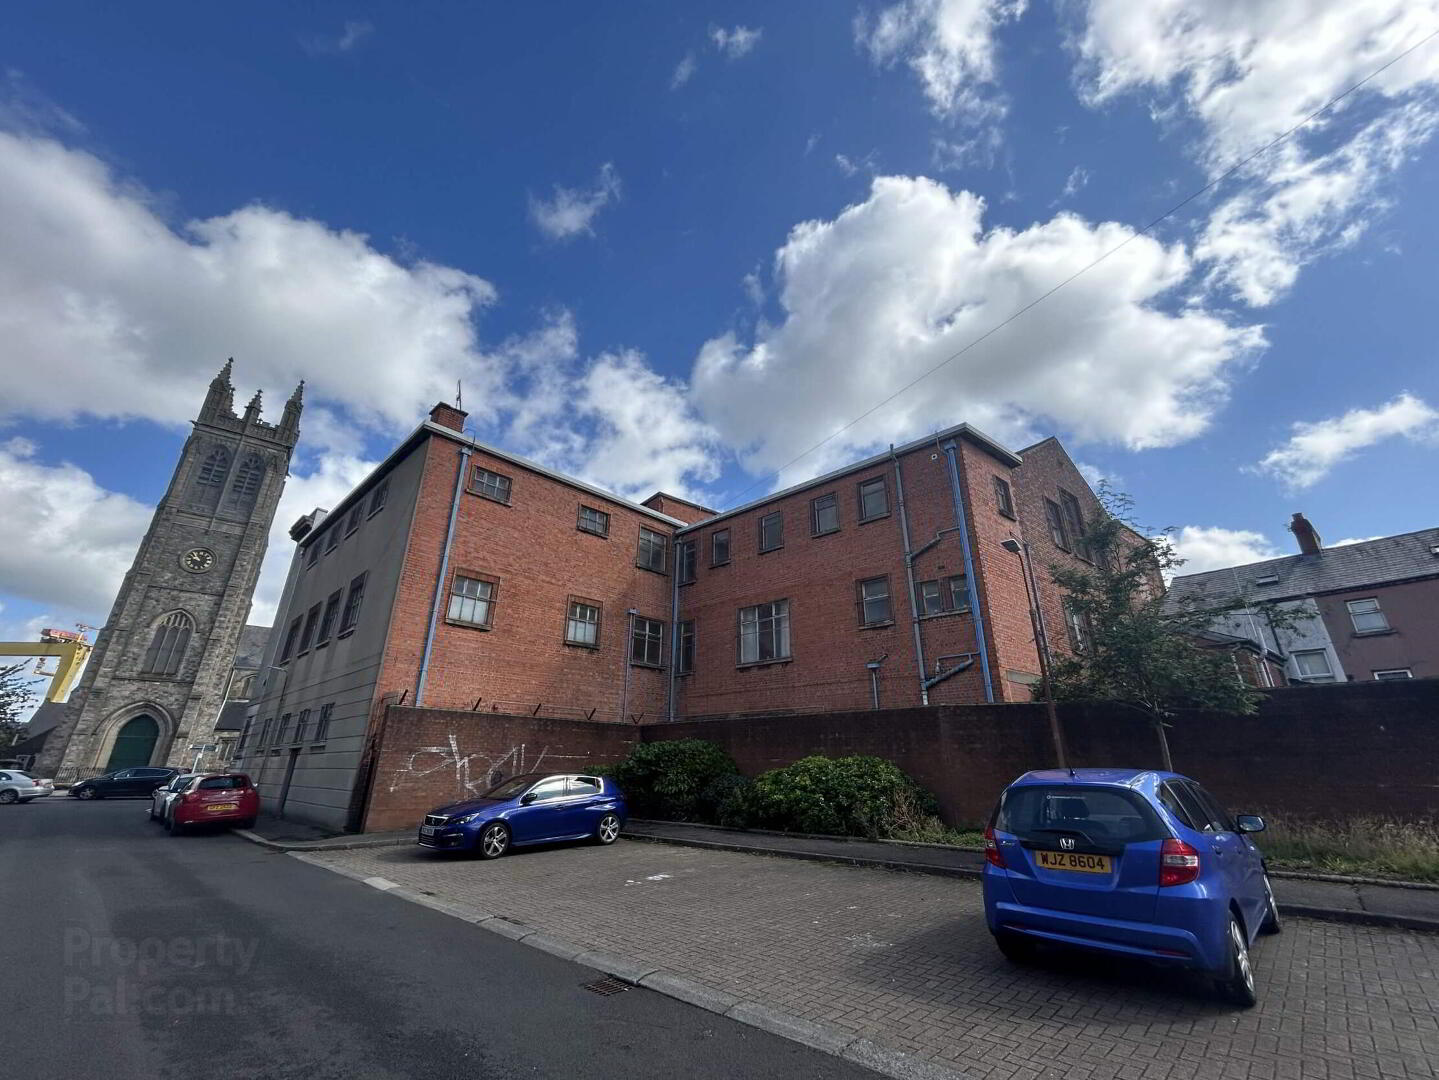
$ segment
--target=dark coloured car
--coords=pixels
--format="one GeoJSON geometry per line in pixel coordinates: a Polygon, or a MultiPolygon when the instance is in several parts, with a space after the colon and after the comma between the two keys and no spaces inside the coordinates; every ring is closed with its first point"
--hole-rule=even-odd
{"type": "Polygon", "coordinates": [[[1248,835],[1264,829],[1263,819],[1250,815],[1231,816],[1211,794],[1190,778],[1167,772],[1108,769],[1031,771],[1005,789],[985,836],[984,898],[988,926],[1002,952],[1013,961],[1027,960],[1038,945],[1062,946],[1196,970],[1212,978],[1221,996],[1243,1007],[1253,1006],[1257,996],[1249,948],[1259,934],[1279,931],[1279,916],[1261,854],[1248,835]]]}
{"type": "Polygon", "coordinates": [[[512,847],[571,840],[590,839],[603,846],[615,842],[628,816],[624,796],[613,779],[593,775],[532,773],[515,776],[495,786],[483,796],[440,807],[427,814],[416,841],[426,848],[472,852],[487,860],[500,857],[512,847]]]}
{"type": "Polygon", "coordinates": [[[70,796],[85,799],[134,796],[149,798],[156,788],[166,785],[180,774],[180,770],[172,768],[137,767],[120,770],[81,780],[71,785],[67,792],[70,796]]]}

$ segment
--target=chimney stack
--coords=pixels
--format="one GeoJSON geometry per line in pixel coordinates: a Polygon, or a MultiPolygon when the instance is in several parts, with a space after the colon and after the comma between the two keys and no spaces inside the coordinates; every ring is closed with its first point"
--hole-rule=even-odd
{"type": "Polygon", "coordinates": [[[459,432],[463,432],[465,420],[468,414],[464,411],[441,401],[435,405],[430,412],[430,422],[459,432]]]}
{"type": "Polygon", "coordinates": [[[1322,548],[1322,540],[1316,529],[1301,512],[1294,512],[1289,528],[1295,536],[1301,553],[1307,555],[1318,554],[1322,548]]]}

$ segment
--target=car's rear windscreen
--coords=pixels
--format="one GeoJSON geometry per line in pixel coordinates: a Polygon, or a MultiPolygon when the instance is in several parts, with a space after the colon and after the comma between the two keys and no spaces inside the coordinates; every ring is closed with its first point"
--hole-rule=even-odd
{"type": "Polygon", "coordinates": [[[1097,843],[1132,843],[1158,839],[1170,835],[1159,817],[1140,794],[1123,789],[1081,785],[1023,785],[1007,789],[996,812],[994,828],[1024,839],[1042,839],[1057,832],[1077,832],[1097,843]]]}
{"type": "Polygon", "coordinates": [[[201,780],[198,785],[198,790],[242,789],[248,786],[248,781],[246,777],[238,776],[226,776],[209,778],[201,780]]]}

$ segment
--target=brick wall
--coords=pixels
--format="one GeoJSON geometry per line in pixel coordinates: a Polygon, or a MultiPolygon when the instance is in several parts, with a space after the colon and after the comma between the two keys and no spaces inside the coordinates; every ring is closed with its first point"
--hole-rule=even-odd
{"type": "Polygon", "coordinates": [[[390,706],[384,714],[364,830],[383,831],[417,825],[428,810],[484,791],[506,777],[537,770],[582,771],[623,759],[638,739],[636,726],[495,714],[390,706]]]}

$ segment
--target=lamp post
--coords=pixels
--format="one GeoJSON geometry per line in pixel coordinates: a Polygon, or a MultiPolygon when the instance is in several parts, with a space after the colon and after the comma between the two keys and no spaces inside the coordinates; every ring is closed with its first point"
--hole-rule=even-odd
{"type": "Polygon", "coordinates": [[[1068,768],[1067,754],[1053,696],[1050,675],[1050,656],[1042,613],[1039,608],[1037,590],[1034,580],[1029,545],[1015,538],[1011,537],[1001,541],[1001,546],[1020,557],[1022,572],[1039,659],[1043,693],[1057,764],[1060,769],[1068,768]]]}
{"type": "Polygon", "coordinates": [[[628,719],[627,714],[633,653],[633,646],[635,625],[634,620],[640,614],[638,610],[632,608],[626,610],[627,622],[627,629],[626,642],[622,651],[624,665],[622,697],[620,715],[621,723],[628,719]]]}

